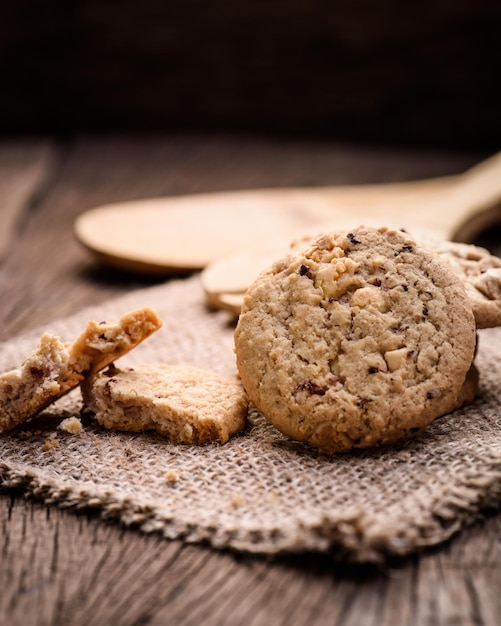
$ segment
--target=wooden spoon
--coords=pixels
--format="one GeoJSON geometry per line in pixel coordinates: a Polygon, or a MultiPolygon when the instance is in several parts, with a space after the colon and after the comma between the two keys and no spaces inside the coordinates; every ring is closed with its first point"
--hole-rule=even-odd
{"type": "Polygon", "coordinates": [[[218,260],[249,249],[277,250],[281,245],[305,234],[314,234],[324,228],[342,228],[364,223],[384,224],[412,229],[414,233],[429,232],[440,238],[467,241],[501,218],[501,152],[460,175],[411,182],[369,185],[332,186],[313,189],[294,188],[227,192],[142,200],[98,207],[80,214],[75,223],[75,233],[79,241],[103,263],[137,272],[161,275],[199,270],[218,260]]]}

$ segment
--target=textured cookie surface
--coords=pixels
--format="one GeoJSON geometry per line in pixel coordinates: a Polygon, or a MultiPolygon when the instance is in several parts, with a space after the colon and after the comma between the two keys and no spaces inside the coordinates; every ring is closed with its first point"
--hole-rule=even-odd
{"type": "Polygon", "coordinates": [[[213,441],[224,444],[233,434],[245,428],[248,402],[247,397],[240,383],[212,372],[189,366],[156,364],[146,364],[136,368],[118,369],[113,367],[85,381],[82,387],[84,402],[87,408],[95,414],[95,418],[100,425],[109,429],[138,432],[152,430],[166,436],[172,443],[201,444],[213,441]]]}
{"type": "Polygon", "coordinates": [[[462,283],[436,253],[420,246],[404,231],[359,227],[353,231],[321,236],[303,252],[288,255],[259,276],[247,292],[235,334],[235,348],[240,376],[250,399],[267,419],[286,435],[329,452],[393,443],[420,430],[438,416],[449,412],[471,395],[466,377],[474,358],[476,330],[472,309],[462,283]]]}
{"type": "Polygon", "coordinates": [[[139,344],[161,326],[161,321],[153,310],[146,307],[123,315],[118,322],[100,324],[91,319],[83,332],[73,343],[67,344],[62,343],[59,338],[47,333],[43,334],[36,349],[26,357],[20,367],[0,376],[0,432],[7,431],[30,418],[76,386],[87,376],[103,368],[139,344]]]}
{"type": "Polygon", "coordinates": [[[493,255],[486,249],[475,245],[444,241],[446,242],[430,242],[430,247],[436,251],[450,266],[455,271],[462,281],[472,305],[473,311],[478,329],[501,326],[501,259],[493,255]]]}

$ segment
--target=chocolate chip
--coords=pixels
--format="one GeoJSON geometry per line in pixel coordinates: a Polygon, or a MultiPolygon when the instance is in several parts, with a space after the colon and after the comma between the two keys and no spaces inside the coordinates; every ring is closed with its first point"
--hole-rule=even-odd
{"type": "Polygon", "coordinates": [[[306,381],[308,382],[298,384],[296,388],[300,391],[303,390],[307,391],[311,395],[318,395],[323,396],[327,391],[312,381],[306,381]]]}
{"type": "Polygon", "coordinates": [[[104,376],[111,377],[115,375],[118,370],[118,368],[113,364],[115,363],[111,363],[108,367],[103,373],[104,376]]]}
{"type": "Polygon", "coordinates": [[[303,264],[301,264],[299,271],[300,275],[302,276],[306,275],[309,271],[310,269],[307,265],[303,264]]]}
{"type": "Polygon", "coordinates": [[[414,252],[414,247],[411,245],[403,245],[401,249],[395,252],[394,255],[395,257],[398,256],[403,253],[407,252],[411,253],[414,252]]]}
{"type": "Polygon", "coordinates": [[[370,374],[374,374],[378,372],[379,372],[379,368],[375,367],[376,366],[372,366],[368,368],[368,373],[370,374]]]}
{"type": "Polygon", "coordinates": [[[348,232],[347,237],[352,244],[360,244],[361,242],[361,241],[357,239],[355,235],[353,233],[349,233],[348,232]]]}
{"type": "Polygon", "coordinates": [[[31,367],[30,369],[30,373],[34,379],[41,380],[43,377],[44,373],[42,369],[35,367],[31,367]]]}

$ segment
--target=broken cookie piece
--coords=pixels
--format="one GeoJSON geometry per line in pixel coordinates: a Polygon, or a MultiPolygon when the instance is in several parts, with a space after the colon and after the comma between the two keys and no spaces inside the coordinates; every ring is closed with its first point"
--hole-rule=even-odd
{"type": "Polygon", "coordinates": [[[246,394],[238,381],[202,369],[183,365],[145,364],[134,368],[120,369],[113,367],[86,380],[81,387],[86,408],[92,412],[99,425],[111,430],[139,432],[152,430],[167,437],[172,443],[187,444],[204,444],[210,442],[226,443],[232,435],[245,428],[248,402],[246,394]]]}
{"type": "Polygon", "coordinates": [[[11,429],[27,420],[75,387],[86,377],[102,369],[129,351],[161,327],[161,321],[154,311],[146,307],[126,314],[116,323],[97,323],[92,319],[82,334],[72,343],[64,343],[57,337],[48,333],[43,334],[36,349],[25,358],[19,369],[15,369],[0,376],[0,433],[11,429]]]}
{"type": "Polygon", "coordinates": [[[50,404],[54,400],[79,383],[82,377],[69,367],[69,353],[66,345],[56,337],[45,332],[41,338],[37,348],[25,358],[20,368],[6,373],[0,376],[0,432],[10,430],[50,404]]]}
{"type": "Polygon", "coordinates": [[[161,327],[162,323],[158,316],[152,309],[146,307],[123,315],[117,323],[97,322],[91,320],[84,331],[69,348],[69,362],[75,371],[88,376],[106,367],[128,352],[161,327]]]}

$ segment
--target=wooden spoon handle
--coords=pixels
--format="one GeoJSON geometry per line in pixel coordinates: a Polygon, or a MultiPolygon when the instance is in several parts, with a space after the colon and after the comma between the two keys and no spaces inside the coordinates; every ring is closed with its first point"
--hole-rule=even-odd
{"type": "Polygon", "coordinates": [[[494,224],[501,224],[501,151],[489,159],[470,169],[464,174],[458,187],[454,189],[450,200],[452,211],[456,206],[456,215],[450,239],[458,241],[468,242],[472,240],[483,231],[494,224]]]}
{"type": "Polygon", "coordinates": [[[333,224],[341,217],[343,223],[338,222],[339,226],[361,222],[383,224],[411,229],[418,235],[424,232],[437,238],[467,242],[472,241],[481,231],[495,223],[501,223],[501,152],[459,175],[447,178],[398,184],[361,186],[357,188],[325,188],[319,191],[328,195],[332,204],[332,218],[333,224]]]}

